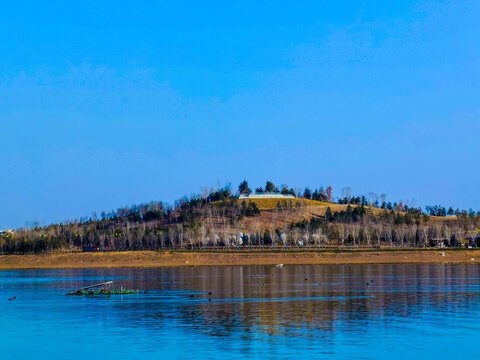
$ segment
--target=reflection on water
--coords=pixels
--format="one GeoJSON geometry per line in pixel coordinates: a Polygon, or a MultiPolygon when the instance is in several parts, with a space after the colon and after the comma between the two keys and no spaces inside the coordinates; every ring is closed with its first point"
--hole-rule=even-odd
{"type": "Polygon", "coordinates": [[[403,358],[408,355],[414,358],[479,357],[480,352],[475,345],[480,329],[480,267],[476,265],[342,265],[286,266],[282,269],[270,266],[206,267],[163,269],[97,269],[0,271],[0,319],[2,359],[55,359],[88,357],[105,359],[212,358],[291,358],[296,356],[322,358],[403,358]],[[148,291],[138,295],[126,295],[89,297],[63,296],[67,291],[103,280],[115,280],[115,285],[148,291]],[[14,295],[17,299],[8,301],[14,295]]]}

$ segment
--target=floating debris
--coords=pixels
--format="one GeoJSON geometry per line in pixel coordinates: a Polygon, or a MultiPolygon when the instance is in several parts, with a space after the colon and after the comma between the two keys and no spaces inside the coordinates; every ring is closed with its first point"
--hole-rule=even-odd
{"type": "Polygon", "coordinates": [[[140,290],[122,289],[124,288],[118,289],[110,289],[106,287],[114,282],[112,281],[92,285],[82,288],[70,293],[65,294],[68,295],[108,295],[129,294],[138,294],[140,290]]]}
{"type": "Polygon", "coordinates": [[[277,268],[283,268],[284,264],[278,264],[274,266],[277,268]]]}

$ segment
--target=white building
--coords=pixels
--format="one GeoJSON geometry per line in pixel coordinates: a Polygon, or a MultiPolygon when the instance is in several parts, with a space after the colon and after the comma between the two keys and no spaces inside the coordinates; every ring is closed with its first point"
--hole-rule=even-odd
{"type": "Polygon", "coordinates": [[[294,195],[290,194],[282,194],[278,192],[271,192],[267,193],[259,193],[241,194],[238,199],[259,199],[266,198],[285,199],[290,199],[295,198],[294,195]]]}

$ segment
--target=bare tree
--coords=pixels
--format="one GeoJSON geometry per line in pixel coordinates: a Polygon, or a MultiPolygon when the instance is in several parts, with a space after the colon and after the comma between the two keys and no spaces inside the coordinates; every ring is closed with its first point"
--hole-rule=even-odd
{"type": "Polygon", "coordinates": [[[349,203],[351,198],[351,193],[352,191],[350,187],[344,187],[346,188],[342,188],[342,198],[346,198],[349,203]]]}

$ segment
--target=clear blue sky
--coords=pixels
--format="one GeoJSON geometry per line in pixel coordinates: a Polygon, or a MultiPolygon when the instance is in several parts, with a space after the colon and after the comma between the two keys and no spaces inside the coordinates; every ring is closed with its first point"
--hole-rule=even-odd
{"type": "Polygon", "coordinates": [[[246,2],[114,1],[53,2],[16,1],[3,4],[0,14],[0,229],[22,226],[27,221],[38,220],[45,224],[152,200],[174,201],[183,195],[200,192],[202,187],[248,180],[253,187],[261,185],[268,179],[295,187],[333,185],[336,196],[348,185],[354,193],[387,193],[387,200],[415,201],[416,205],[439,203],[448,206],[479,209],[480,99],[480,1],[304,1],[246,2]]]}

